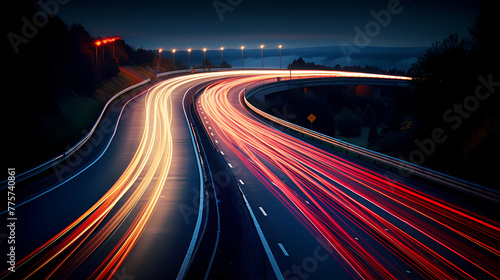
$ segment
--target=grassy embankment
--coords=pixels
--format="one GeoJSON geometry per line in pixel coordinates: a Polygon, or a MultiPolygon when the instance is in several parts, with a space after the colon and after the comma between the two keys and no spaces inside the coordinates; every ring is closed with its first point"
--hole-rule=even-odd
{"type": "Polygon", "coordinates": [[[62,153],[69,147],[75,144],[82,139],[95,123],[105,104],[108,100],[118,92],[132,85],[153,77],[151,73],[143,67],[131,66],[120,67],[118,75],[101,83],[93,96],[83,96],[72,93],[58,100],[57,106],[60,108],[60,113],[48,116],[40,116],[40,126],[39,130],[43,132],[39,136],[40,139],[34,139],[33,143],[38,143],[39,147],[43,147],[41,154],[31,154],[31,160],[25,162],[24,168],[30,168],[62,153]]]}

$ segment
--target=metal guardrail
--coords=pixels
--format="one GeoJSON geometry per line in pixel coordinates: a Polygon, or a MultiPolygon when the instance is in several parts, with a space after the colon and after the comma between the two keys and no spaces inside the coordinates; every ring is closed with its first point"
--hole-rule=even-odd
{"type": "MultiPolygon", "coordinates": [[[[88,141],[95,131],[108,107],[113,101],[126,92],[145,84],[149,83],[152,79],[148,79],[141,82],[128,87],[115,94],[114,96],[107,101],[102,110],[99,116],[91,130],[77,143],[73,146],[60,155],[53,158],[29,170],[25,171],[17,176],[16,180],[21,181],[39,173],[59,163],[58,159],[63,159],[73,154],[76,150],[82,146],[88,141]]],[[[0,184],[4,184],[6,181],[0,182],[0,184]]]]}
{"type": "Polygon", "coordinates": [[[394,80],[410,81],[413,79],[410,77],[400,76],[386,75],[378,74],[358,73],[354,73],[344,74],[340,72],[338,73],[326,74],[304,75],[292,75],[291,73],[289,77],[278,77],[260,80],[251,84],[245,88],[245,93],[250,92],[254,89],[263,85],[273,83],[286,81],[299,80],[319,78],[388,78],[394,80]]]}
{"type": "Polygon", "coordinates": [[[240,70],[242,69],[228,68],[210,68],[202,69],[196,68],[198,69],[189,69],[178,70],[163,72],[156,74],[156,77],[160,77],[178,74],[186,73],[190,73],[194,70],[194,73],[209,72],[227,71],[234,70],[240,70]]]}
{"type": "Polygon", "coordinates": [[[63,154],[66,155],[69,153],[71,153],[76,149],[82,146],[92,135],[95,131],[103,116],[105,111],[107,108],[113,101],[124,93],[135,88],[148,83],[152,80],[148,79],[146,80],[128,87],[124,89],[116,94],[110,99],[108,100],[100,114],[96,122],[92,128],[86,136],[75,145],[69,149],[63,154]]]}
{"type": "Polygon", "coordinates": [[[282,81],[282,79],[273,78],[254,83],[245,88],[244,97],[245,104],[253,111],[259,115],[269,120],[282,126],[300,133],[314,138],[320,141],[334,146],[338,148],[376,162],[381,163],[402,171],[419,176],[428,180],[447,186],[452,187],[465,193],[468,193],[491,201],[495,203],[500,203],[500,192],[445,174],[396,158],[345,142],[339,139],[334,138],[280,119],[257,108],[248,101],[247,96],[251,95],[253,91],[258,90],[261,86],[282,81]]]}

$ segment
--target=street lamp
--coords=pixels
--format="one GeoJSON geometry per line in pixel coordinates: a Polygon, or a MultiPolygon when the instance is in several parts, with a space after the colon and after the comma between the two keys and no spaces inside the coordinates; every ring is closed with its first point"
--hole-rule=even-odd
{"type": "Polygon", "coordinates": [[[280,53],[280,69],[282,69],[282,61],[281,54],[281,50],[283,46],[281,44],[278,46],[280,53]]]}
{"type": "Polygon", "coordinates": [[[104,47],[106,43],[107,45],[108,40],[106,39],[104,39],[101,41],[103,45],[102,50],[102,67],[106,66],[105,65],[105,55],[104,51],[105,49],[104,47]]]}
{"type": "Polygon", "coordinates": [[[188,55],[188,59],[189,69],[191,69],[190,58],[190,54],[192,49],[190,47],[188,50],[187,48],[188,55]]]}
{"type": "Polygon", "coordinates": [[[262,70],[264,68],[263,57],[263,50],[265,45],[263,44],[260,45],[261,50],[262,64],[262,70]]]}
{"type": "Polygon", "coordinates": [[[219,68],[223,68],[224,66],[223,61],[224,63],[223,57],[223,53],[224,47],[222,47],[220,48],[221,52],[221,56],[222,60],[221,67],[219,68]]]}
{"type": "Polygon", "coordinates": [[[175,62],[175,57],[176,49],[174,49],[172,50],[173,58],[173,65],[174,71],[176,69],[175,62]]]}
{"type": "Polygon", "coordinates": [[[115,59],[116,61],[117,59],[115,53],[115,41],[120,37],[113,37],[109,40],[112,42],[113,50],[113,56],[115,59]]]}
{"type": "Polygon", "coordinates": [[[161,71],[161,54],[163,50],[160,48],[159,51],[159,62],[158,73],[162,72],[161,71]]]}
{"type": "Polygon", "coordinates": [[[98,50],[99,46],[103,43],[99,40],[95,42],[96,50],[96,63],[97,75],[97,79],[99,83],[100,77],[100,73],[98,57],[98,50]]]}
{"type": "Polygon", "coordinates": [[[242,60],[242,69],[244,69],[244,64],[243,55],[243,51],[245,47],[246,46],[241,46],[242,60]]]}
{"type": "Polygon", "coordinates": [[[204,59],[203,63],[204,67],[204,71],[206,71],[206,54],[207,48],[203,48],[204,59]]]}

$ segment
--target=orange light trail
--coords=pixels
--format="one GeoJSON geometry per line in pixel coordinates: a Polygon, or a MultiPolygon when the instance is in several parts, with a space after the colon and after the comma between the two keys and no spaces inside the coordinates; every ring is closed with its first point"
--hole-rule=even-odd
{"type": "MultiPolygon", "coordinates": [[[[91,279],[111,279],[139,239],[150,220],[162,191],[166,186],[174,146],[171,129],[172,111],[172,95],[177,94],[179,87],[213,79],[227,78],[209,86],[199,98],[201,108],[226,145],[237,155],[248,168],[314,235],[319,236],[330,245],[329,252],[338,254],[351,267],[354,277],[394,279],[407,277],[378,249],[383,248],[425,278],[475,278],[468,269],[456,264],[450,257],[458,259],[491,278],[499,278],[500,237],[499,223],[418,190],[406,184],[389,180],[379,173],[324,151],[276,130],[244,114],[229,102],[228,95],[237,87],[277,76],[288,77],[288,71],[241,71],[206,73],[172,78],[153,87],[146,93],[144,128],[139,146],[126,169],[106,193],[78,218],[57,234],[16,263],[16,276],[34,279],[67,278],[122,226],[122,234],[92,273],[91,279]],[[295,183],[289,186],[281,181],[270,166],[287,175],[295,183]],[[353,237],[361,230],[378,243],[373,245],[353,237]],[[136,209],[139,199],[147,202],[136,209]]],[[[394,78],[393,76],[327,71],[294,71],[293,75],[305,76],[394,78]]],[[[11,276],[11,272],[5,271],[0,275],[1,279],[11,276]]]]}
{"type": "MultiPolygon", "coordinates": [[[[172,118],[172,96],[179,87],[209,77],[218,77],[224,74],[216,73],[210,73],[170,79],[151,88],[147,93],[145,99],[145,120],[143,134],[138,148],[128,166],[111,188],[89,209],[63,230],[32,252],[20,260],[16,265],[16,275],[20,275],[24,278],[46,279],[51,278],[66,278],[108,239],[125,220],[133,210],[140,199],[144,199],[144,194],[148,191],[147,203],[139,209],[124,234],[115,245],[92,275],[91,279],[111,279],[139,239],[152,215],[166,181],[171,164],[173,149],[171,126],[172,118]]],[[[2,279],[10,275],[10,271],[5,271],[0,275],[2,279]]]]}
{"type": "MultiPolygon", "coordinates": [[[[243,103],[241,96],[243,87],[269,77],[267,74],[259,76],[228,79],[212,84],[199,96],[197,109],[207,117],[209,122],[204,124],[206,128],[210,127],[217,132],[219,141],[223,142],[263,184],[274,195],[315,235],[320,237],[331,246],[330,252],[338,254],[351,268],[354,276],[366,279],[403,279],[411,277],[391,260],[395,256],[410,269],[425,279],[484,278],[500,279],[500,226],[498,222],[441,199],[402,182],[393,181],[380,173],[325,151],[277,130],[240,111],[243,103]],[[294,184],[284,184],[272,170],[278,170],[288,176],[294,184]],[[377,245],[354,238],[361,231],[375,241],[377,245]],[[239,107],[228,100],[239,93],[239,107]]],[[[316,71],[304,72],[314,75],[316,71]]]]}
{"type": "MultiPolygon", "coordinates": [[[[134,221],[129,227],[127,239],[116,245],[124,248],[132,246],[140,235],[151,214],[158,199],[158,194],[162,190],[170,164],[172,152],[172,144],[169,126],[171,121],[171,88],[167,86],[157,86],[148,92],[146,98],[146,119],[142,138],[138,149],[125,171],[105,195],[100,199],[87,211],[65,229],[43,245],[19,262],[18,268],[36,260],[27,271],[26,278],[33,277],[66,277],[92,253],[116,228],[127,216],[148,188],[153,188],[153,194],[149,199],[147,204],[136,217],[134,221]],[[123,198],[125,202],[112,217],[106,217],[117,204],[123,198]],[[141,174],[144,176],[137,187],[133,188],[141,174]],[[53,264],[48,268],[44,268],[55,261],[60,263],[53,264]],[[155,177],[159,177],[155,183],[151,183],[155,177]],[[146,163],[150,163],[149,168],[145,170],[146,163]],[[39,253],[43,257],[38,257],[39,253]],[[104,225],[100,224],[106,221],[104,225]]],[[[118,261],[109,262],[106,267],[101,268],[97,279],[109,278],[117,270],[127,253],[121,251],[114,256],[118,261]]]]}

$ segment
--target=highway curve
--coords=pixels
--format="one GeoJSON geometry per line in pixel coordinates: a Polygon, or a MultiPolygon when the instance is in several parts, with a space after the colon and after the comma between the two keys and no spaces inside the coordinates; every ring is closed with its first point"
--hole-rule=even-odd
{"type": "MultiPolygon", "coordinates": [[[[348,278],[379,279],[499,279],[500,222],[489,215],[479,200],[468,201],[437,191],[421,182],[402,178],[391,172],[319,146],[292,133],[285,133],[249,110],[241,99],[244,88],[254,82],[277,76],[288,77],[289,71],[246,70],[195,74],[168,78],[113,105],[113,113],[106,114],[99,131],[69,159],[17,185],[16,208],[16,273],[3,268],[0,278],[57,279],[183,279],[201,275],[223,277],[226,270],[230,277],[293,279],[344,279],[348,278]],[[256,269],[249,263],[251,255],[253,265],[261,264],[264,268],[256,269]],[[221,212],[219,217],[213,214],[217,204],[221,212]],[[231,251],[240,257],[231,261],[231,251]]],[[[321,71],[294,71],[294,75],[348,76],[352,73],[321,71]]],[[[5,221],[9,212],[1,212],[5,221]]]]}
{"type": "Polygon", "coordinates": [[[237,77],[214,83],[205,89],[197,99],[197,109],[214,146],[224,156],[242,191],[248,200],[270,248],[269,256],[276,259],[280,274],[286,279],[327,279],[335,275],[335,279],[353,278],[372,279],[498,279],[500,275],[499,255],[500,223],[485,212],[481,200],[466,204],[462,198],[447,194],[439,193],[424,183],[403,178],[395,174],[337,152],[324,149],[283,132],[259,118],[244,105],[242,94],[245,87],[266,77],[237,77]]]}

